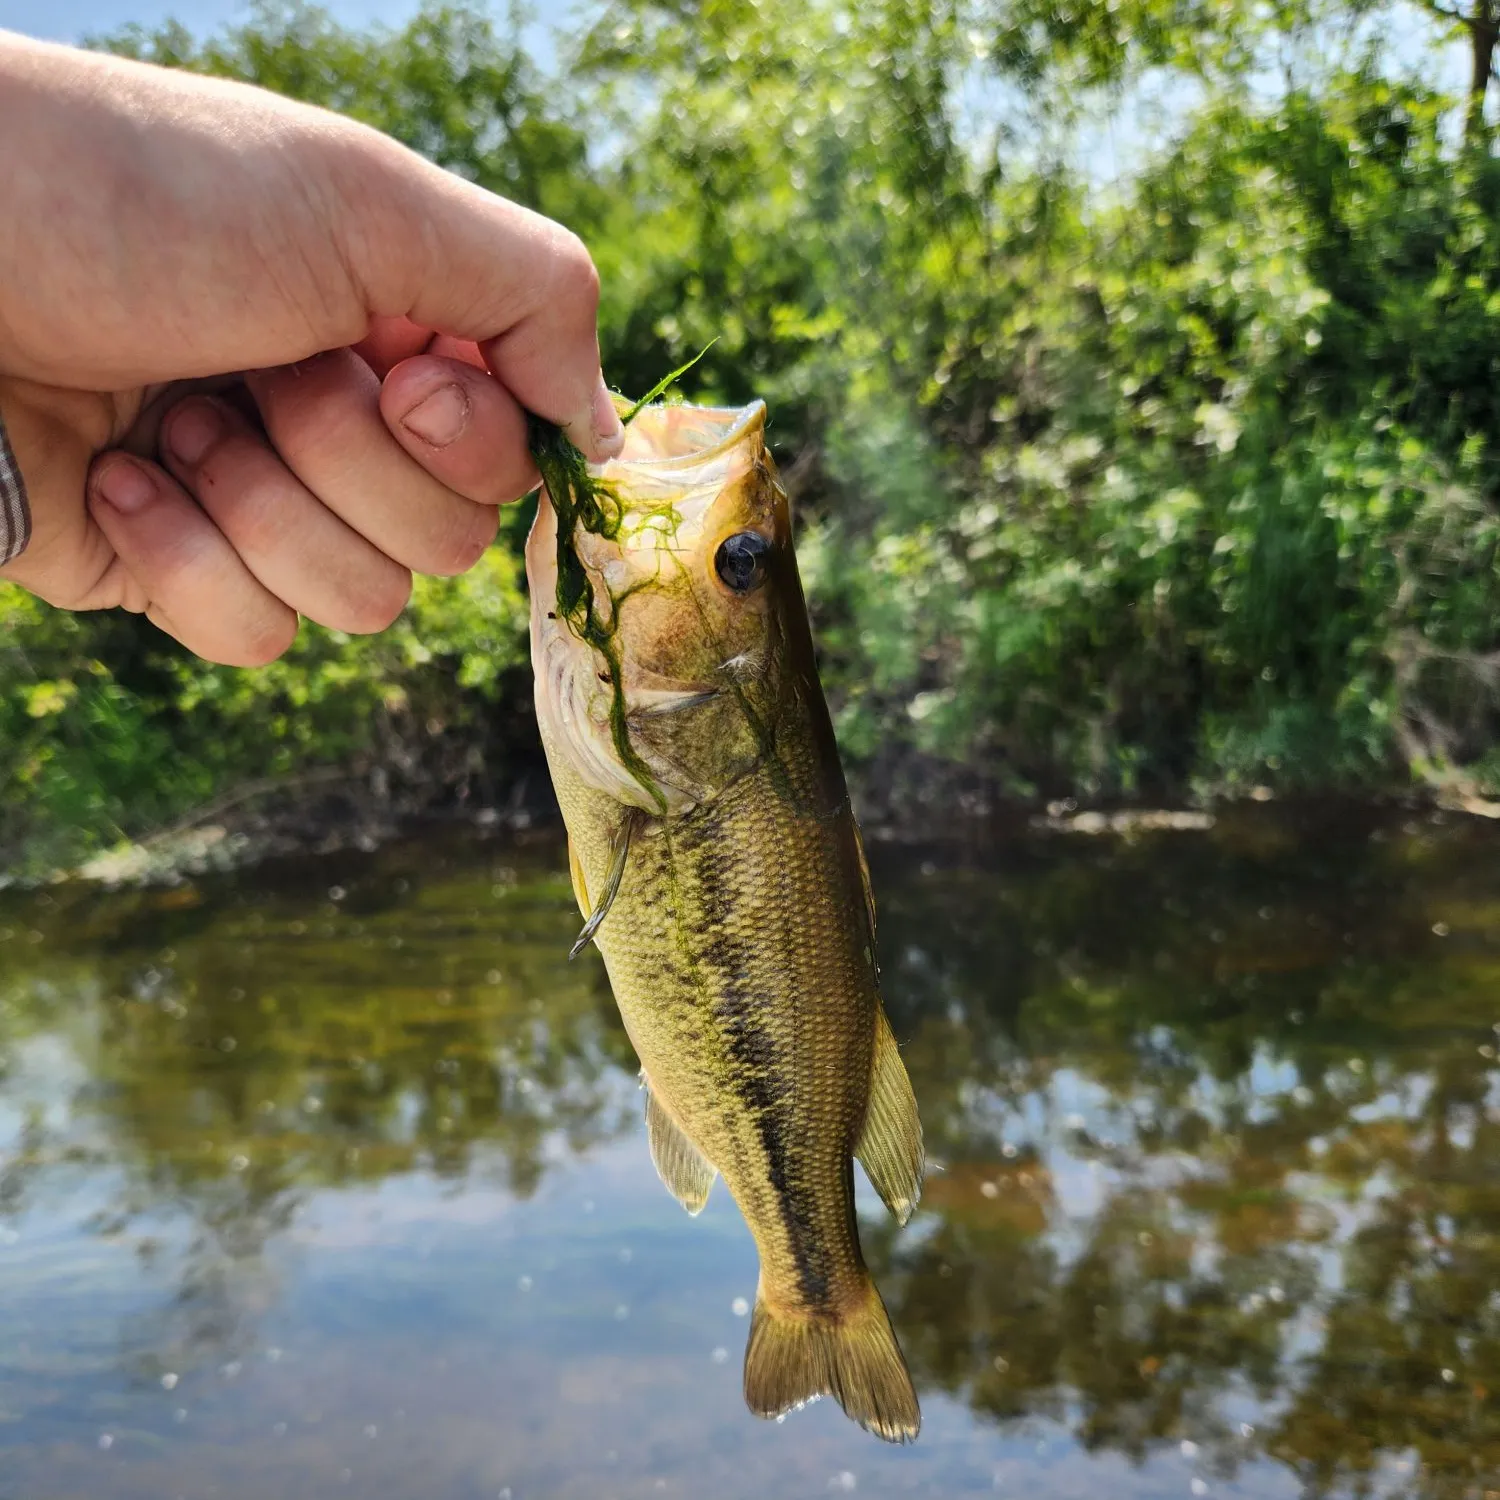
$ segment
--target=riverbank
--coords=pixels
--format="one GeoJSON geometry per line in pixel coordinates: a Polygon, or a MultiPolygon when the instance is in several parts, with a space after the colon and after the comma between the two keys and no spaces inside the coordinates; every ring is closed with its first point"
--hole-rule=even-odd
{"type": "MultiPolygon", "coordinates": [[[[561,829],[560,814],[540,755],[494,781],[499,796],[481,799],[464,786],[441,798],[393,794],[386,779],[335,771],[243,785],[139,840],[125,840],[70,867],[0,869],[0,889],[78,880],[107,886],[172,885],[202,875],[247,870],[266,863],[341,854],[372,855],[387,846],[415,838],[456,836],[511,837],[534,830],[561,829]]],[[[1420,789],[1399,797],[1321,795],[1277,798],[1263,787],[1244,797],[1212,799],[1198,806],[1081,806],[1070,798],[1039,805],[970,787],[941,811],[930,805],[894,807],[854,791],[856,807],[867,842],[981,850],[1041,837],[1135,840],[1160,835],[1209,834],[1236,847],[1326,834],[1337,837],[1430,827],[1500,824],[1500,806],[1476,800],[1445,803],[1420,789]]]]}

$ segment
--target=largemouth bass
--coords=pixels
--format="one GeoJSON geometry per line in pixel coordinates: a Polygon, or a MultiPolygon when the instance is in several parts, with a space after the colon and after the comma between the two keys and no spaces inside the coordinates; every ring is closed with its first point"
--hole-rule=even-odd
{"type": "Polygon", "coordinates": [[[752,1230],[762,1264],[743,1371],[746,1404],[767,1418],[828,1393],[861,1425],[892,1442],[914,1439],[921,1419],[910,1375],[858,1244],[852,1160],[857,1156],[889,1209],[904,1224],[919,1196],[924,1156],[915,1099],[880,999],[869,877],[819,681],[791,536],[789,502],[764,443],[764,405],[737,410],[651,405],[629,422],[623,455],[589,474],[586,494],[542,495],[527,549],[538,722],[569,835],[572,876],[588,939],[597,944],[642,1069],[650,1150],[661,1179],[690,1213],[699,1213],[720,1173],[752,1230]]]}

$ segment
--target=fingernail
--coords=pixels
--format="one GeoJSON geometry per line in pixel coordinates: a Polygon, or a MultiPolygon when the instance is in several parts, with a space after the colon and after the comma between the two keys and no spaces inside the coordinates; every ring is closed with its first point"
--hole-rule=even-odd
{"type": "Polygon", "coordinates": [[[212,404],[204,401],[190,401],[177,408],[168,419],[165,436],[168,447],[179,462],[191,466],[199,465],[222,435],[224,425],[221,415],[212,404]]]}
{"type": "Polygon", "coordinates": [[[624,430],[613,399],[601,375],[593,403],[592,420],[596,452],[600,462],[616,456],[623,450],[625,438],[624,430]]]}
{"type": "Polygon", "coordinates": [[[467,392],[458,383],[449,383],[442,386],[421,401],[401,418],[402,425],[417,438],[433,447],[442,448],[450,445],[462,434],[468,423],[471,406],[467,392]]]}
{"type": "Polygon", "coordinates": [[[155,487],[147,475],[128,458],[116,458],[98,472],[94,480],[94,488],[97,495],[116,510],[126,515],[138,514],[150,504],[155,496],[155,487]]]}

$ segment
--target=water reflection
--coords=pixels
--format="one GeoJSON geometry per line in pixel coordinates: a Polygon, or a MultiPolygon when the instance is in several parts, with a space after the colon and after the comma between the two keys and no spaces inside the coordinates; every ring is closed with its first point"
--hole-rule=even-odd
{"type": "Polygon", "coordinates": [[[1477,830],[1333,830],[1289,842],[1274,825],[1251,825],[1210,839],[1109,848],[1092,857],[1024,860],[1000,876],[941,870],[905,889],[892,911],[893,987],[935,1151],[951,1165],[930,1196],[937,1217],[927,1238],[895,1246],[890,1295],[922,1376],[997,1418],[1064,1413],[1081,1445],[1141,1456],[1162,1440],[1188,1441],[1206,1473],[1228,1475],[1257,1451],[1286,1465],[1311,1494],[1364,1490],[1384,1474],[1401,1494],[1460,1495],[1500,1474],[1500,1168],[1496,1123],[1495,1026],[1500,1010],[1500,878],[1492,838],[1477,830]]]}
{"type": "Polygon", "coordinates": [[[425,842],[358,861],[306,861],[242,878],[111,896],[65,886],[0,905],[0,1500],[66,1473],[56,1493],[176,1493],[200,1462],[202,1493],[320,1492],[348,1473],[367,1493],[558,1494],[739,1492],[748,1484],[937,1493],[1028,1487],[1038,1491],[1463,1496],[1500,1492],[1500,1172],[1495,1054],[1500,1013],[1500,843],[1490,828],[1244,819],[1204,835],[1008,840],[986,858],[912,849],[874,851],[889,1002],[941,1171],[906,1232],[871,1214],[862,1233],[931,1416],[916,1450],[878,1458],[813,1412],[765,1429],[735,1410],[744,1328],[730,1304],[754,1257],[726,1204],[691,1224],[653,1183],[638,1132],[633,1060],[596,961],[563,962],[575,922],[556,847],[425,842]],[[426,1439],[375,1469],[358,1465],[367,1436],[421,1415],[426,1439]],[[219,1414],[211,1443],[185,1447],[189,1409],[219,1414]],[[239,1490],[210,1457],[246,1460],[239,1490]],[[117,1445],[133,1466],[98,1467],[117,1445]]]}
{"type": "Polygon", "coordinates": [[[290,871],[268,871],[247,889],[182,887],[99,898],[83,890],[58,891],[12,906],[0,926],[9,960],[0,979],[0,1055],[15,1134],[0,1170],[0,1216],[19,1217],[54,1179],[84,1172],[111,1183],[108,1198],[90,1212],[86,1228],[103,1237],[137,1236],[147,1258],[174,1257],[177,1290],[160,1333],[131,1341],[156,1346],[171,1366],[233,1358],[274,1289],[265,1284],[264,1251],[311,1195],[418,1170],[458,1183],[491,1177],[521,1199],[533,1192],[551,1156],[616,1135],[635,1117],[625,1080],[630,1055],[597,969],[556,963],[562,901],[549,848],[522,882],[512,862],[479,863],[430,881],[382,868],[361,872],[319,867],[317,887],[290,871]],[[167,1206],[191,1226],[184,1240],[165,1246],[151,1228],[167,1206]]]}

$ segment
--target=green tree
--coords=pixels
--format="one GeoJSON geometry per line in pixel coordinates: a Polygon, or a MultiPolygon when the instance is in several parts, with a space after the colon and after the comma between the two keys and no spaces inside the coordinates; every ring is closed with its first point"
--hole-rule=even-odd
{"type": "MultiPolygon", "coordinates": [[[[944,818],[965,795],[1178,799],[1254,788],[1380,790],[1418,785],[1458,801],[1500,793],[1497,552],[1500,175],[1483,141],[1454,144],[1452,122],[1482,104],[1437,95],[1382,41],[1415,13],[1394,3],[1200,7],[1185,0],[1068,7],[1046,1],[674,6],[658,0],[609,0],[590,9],[547,77],[527,61],[515,30],[467,8],[429,8],[401,31],[350,32],[316,11],[271,9],[209,41],[172,26],[106,43],[157,60],[245,77],[361,115],[451,167],[562,217],[586,234],[603,271],[605,369],[630,392],[717,340],[688,380],[690,396],[769,402],[772,439],[796,501],[825,682],[862,799],[911,818],[944,818]],[[1123,181],[1101,182],[1087,159],[1105,120],[1129,123],[1138,85],[1155,76],[1192,80],[1161,135],[1123,181]]],[[[119,829],[135,833],[245,778],[328,764],[397,774],[414,795],[451,796],[528,739],[517,553],[519,510],[477,584],[425,589],[392,638],[356,645],[310,632],[289,662],[256,677],[201,668],[133,622],[60,622],[21,600],[0,618],[0,731],[26,748],[19,773],[34,812],[0,828],[11,850],[65,824],[75,849],[119,829]]]]}

